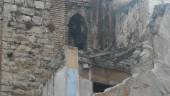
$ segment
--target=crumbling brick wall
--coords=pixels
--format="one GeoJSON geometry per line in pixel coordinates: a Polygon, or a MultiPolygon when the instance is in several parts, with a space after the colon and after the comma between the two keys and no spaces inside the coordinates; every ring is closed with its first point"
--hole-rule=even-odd
{"type": "Polygon", "coordinates": [[[66,20],[67,12],[66,14],[67,10],[66,7],[67,1],[63,0],[50,0],[52,5],[51,6],[50,11],[49,9],[50,13],[50,24],[51,26],[49,27],[54,27],[54,28],[53,32],[54,30],[55,40],[55,48],[57,49],[62,47],[63,45],[64,47],[65,41],[65,35],[67,28],[66,20]]]}

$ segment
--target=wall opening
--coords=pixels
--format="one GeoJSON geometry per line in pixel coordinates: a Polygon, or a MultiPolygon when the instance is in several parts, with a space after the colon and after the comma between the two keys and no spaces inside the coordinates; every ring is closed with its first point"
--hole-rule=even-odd
{"type": "Polygon", "coordinates": [[[82,16],[78,13],[77,13],[71,17],[69,23],[68,28],[69,26],[69,38],[68,42],[70,46],[71,45],[77,47],[78,47],[79,50],[83,50],[86,49],[87,43],[87,27],[84,17],[82,16]]]}
{"type": "Polygon", "coordinates": [[[93,82],[93,93],[97,93],[104,92],[104,90],[108,88],[113,87],[113,85],[110,85],[106,84],[97,82],[93,82]]]}

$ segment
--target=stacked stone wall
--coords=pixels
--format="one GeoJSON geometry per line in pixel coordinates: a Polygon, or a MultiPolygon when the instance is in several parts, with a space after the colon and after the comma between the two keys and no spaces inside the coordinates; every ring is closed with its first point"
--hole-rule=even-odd
{"type": "Polygon", "coordinates": [[[46,0],[0,0],[0,20],[3,19],[3,22],[0,21],[0,26],[4,26],[0,28],[0,34],[3,33],[2,36],[1,41],[3,45],[2,50],[3,54],[0,51],[0,55],[2,54],[1,71],[1,85],[0,96],[38,96],[41,94],[40,90],[40,85],[47,80],[50,76],[51,72],[46,66],[54,55],[59,46],[64,46],[64,35],[65,29],[64,8],[64,0],[52,0],[54,1],[46,0]],[[2,18],[1,12],[4,16],[2,18]]]}

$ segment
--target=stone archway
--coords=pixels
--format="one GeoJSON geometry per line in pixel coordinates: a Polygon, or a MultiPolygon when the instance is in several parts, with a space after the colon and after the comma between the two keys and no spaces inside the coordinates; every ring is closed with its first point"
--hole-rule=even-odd
{"type": "Polygon", "coordinates": [[[68,26],[69,28],[69,45],[74,45],[72,46],[78,47],[78,49],[82,50],[86,49],[87,45],[87,27],[84,17],[82,16],[78,13],[75,14],[70,18],[68,26]]]}

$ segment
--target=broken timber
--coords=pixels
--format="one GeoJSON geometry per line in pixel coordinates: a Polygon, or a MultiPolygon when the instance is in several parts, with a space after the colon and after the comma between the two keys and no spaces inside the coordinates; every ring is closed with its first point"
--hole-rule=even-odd
{"type": "MultiPolygon", "coordinates": [[[[115,53],[114,55],[115,56],[111,58],[113,59],[116,58],[114,59],[121,57],[134,51],[137,47],[141,46],[141,44],[140,44],[135,46],[131,48],[130,48],[127,50],[119,53],[115,53]]],[[[89,58],[94,58],[108,55],[112,55],[113,54],[112,51],[107,51],[109,52],[104,52],[98,53],[94,55],[90,55],[89,58]]]]}

